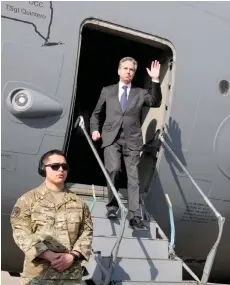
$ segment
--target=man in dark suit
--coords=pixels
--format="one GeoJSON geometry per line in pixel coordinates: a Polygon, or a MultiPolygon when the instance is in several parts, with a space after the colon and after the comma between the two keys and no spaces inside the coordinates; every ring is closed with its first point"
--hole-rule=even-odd
{"type": "MultiPolygon", "coordinates": [[[[134,77],[137,67],[137,63],[132,57],[127,57],[120,60],[118,69],[118,73],[120,80],[118,84],[104,87],[101,92],[100,97],[90,119],[90,128],[93,141],[98,141],[101,137],[99,130],[99,117],[104,105],[106,106],[106,116],[102,131],[102,146],[104,149],[104,157],[105,167],[114,185],[118,189],[117,184],[119,172],[121,171],[121,156],[123,156],[126,168],[128,183],[128,196],[130,220],[130,226],[137,229],[148,229],[144,224],[141,218],[139,202],[139,187],[138,166],[140,159],[140,153],[143,145],[143,141],[140,122],[140,115],[143,106],[154,107],[158,107],[161,105],[162,95],[159,81],[160,65],[158,61],[152,62],[150,71],[147,67],[147,71],[152,80],[151,89],[148,91],[140,88],[134,87],[131,83],[134,77]]],[[[118,208],[118,204],[108,184],[108,191],[107,218],[115,218],[118,208]]]]}

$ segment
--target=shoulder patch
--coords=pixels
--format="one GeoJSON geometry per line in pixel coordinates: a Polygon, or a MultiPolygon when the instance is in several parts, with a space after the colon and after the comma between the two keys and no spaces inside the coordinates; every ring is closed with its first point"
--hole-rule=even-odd
{"type": "Polygon", "coordinates": [[[18,207],[14,207],[14,208],[11,215],[13,217],[18,217],[20,215],[21,211],[22,210],[18,207]]]}

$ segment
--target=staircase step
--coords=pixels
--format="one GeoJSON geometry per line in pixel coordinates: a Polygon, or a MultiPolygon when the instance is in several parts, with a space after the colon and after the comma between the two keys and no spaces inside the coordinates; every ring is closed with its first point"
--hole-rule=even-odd
{"type": "MultiPolygon", "coordinates": [[[[95,203],[94,208],[91,214],[93,218],[94,217],[100,217],[105,218],[106,216],[107,210],[106,208],[107,200],[97,200],[95,203]]],[[[121,218],[121,214],[119,210],[118,213],[118,218],[121,218]]],[[[90,201],[86,201],[86,202],[88,205],[92,203],[90,201]]],[[[127,203],[125,203],[124,204],[127,208],[127,203]]]]}
{"type": "Polygon", "coordinates": [[[121,282],[116,282],[116,285],[143,285],[141,284],[146,285],[198,285],[198,282],[194,281],[177,281],[173,282],[175,281],[170,282],[160,281],[149,281],[145,282],[141,281],[139,282],[127,281],[123,281],[121,282]]]}
{"type": "MultiPolygon", "coordinates": [[[[131,238],[123,238],[121,242],[118,254],[118,257],[129,258],[145,258],[152,259],[150,258],[161,259],[168,259],[168,240],[151,240],[136,238],[135,239],[131,238]]],[[[93,237],[93,243],[92,248],[93,246],[94,251],[101,251],[101,256],[109,256],[117,240],[117,237],[93,237]]]]}
{"type": "MultiPolygon", "coordinates": [[[[88,185],[75,183],[67,183],[67,187],[73,192],[75,193],[79,196],[92,197],[92,185],[88,185]]],[[[106,186],[102,186],[94,185],[94,189],[95,191],[96,197],[101,198],[107,198],[108,200],[108,191],[106,186]]],[[[120,188],[118,194],[121,199],[126,200],[128,199],[128,192],[126,188],[120,188]]]]}
{"type": "MultiPolygon", "coordinates": [[[[94,230],[94,236],[97,237],[115,237],[119,235],[121,230],[121,220],[117,219],[110,219],[104,218],[92,217],[94,230]]],[[[149,226],[150,230],[148,231],[144,231],[134,230],[130,228],[128,220],[126,220],[125,230],[124,233],[123,237],[128,238],[136,238],[151,239],[155,239],[156,237],[156,222],[154,221],[149,222],[145,222],[146,225],[149,226]]]]}
{"type": "MultiPolygon", "coordinates": [[[[153,259],[140,259],[118,258],[112,276],[111,280],[118,281],[126,280],[139,281],[139,282],[146,281],[165,281],[169,282],[174,281],[182,281],[182,262],[177,260],[153,259]]],[[[110,257],[102,257],[103,265],[108,266],[110,261],[110,257]]]]}

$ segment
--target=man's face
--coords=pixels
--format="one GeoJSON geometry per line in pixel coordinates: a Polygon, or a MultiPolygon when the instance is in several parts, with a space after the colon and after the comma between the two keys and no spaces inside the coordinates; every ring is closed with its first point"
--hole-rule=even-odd
{"type": "Polygon", "coordinates": [[[65,179],[66,181],[67,175],[68,173],[66,168],[67,166],[67,164],[65,159],[63,156],[55,154],[54,154],[50,156],[45,160],[44,165],[46,165],[45,170],[46,168],[46,179],[50,182],[54,184],[59,184],[64,183],[65,179]],[[60,165],[63,164],[62,166],[60,165]]]}
{"type": "Polygon", "coordinates": [[[135,67],[133,63],[134,62],[128,61],[124,61],[126,62],[123,62],[118,70],[118,73],[120,77],[120,81],[126,84],[128,84],[132,81],[135,74],[135,67]]]}

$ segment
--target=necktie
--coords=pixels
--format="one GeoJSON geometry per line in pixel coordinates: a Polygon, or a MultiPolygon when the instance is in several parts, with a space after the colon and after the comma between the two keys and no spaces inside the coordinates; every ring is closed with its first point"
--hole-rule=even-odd
{"type": "Polygon", "coordinates": [[[124,91],[121,97],[120,101],[122,112],[124,113],[126,109],[127,105],[127,90],[128,86],[124,85],[122,88],[124,89],[124,91]]]}

